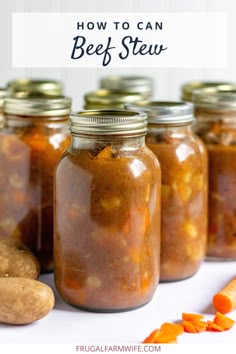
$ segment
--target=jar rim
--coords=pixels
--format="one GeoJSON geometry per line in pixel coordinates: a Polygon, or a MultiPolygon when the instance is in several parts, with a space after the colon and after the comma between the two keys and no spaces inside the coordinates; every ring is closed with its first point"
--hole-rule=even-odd
{"type": "Polygon", "coordinates": [[[71,98],[63,96],[45,96],[43,97],[25,98],[11,97],[7,97],[4,102],[3,111],[7,114],[27,116],[56,116],[69,115],[71,108],[71,98]]]}
{"type": "Polygon", "coordinates": [[[210,87],[211,88],[217,88],[228,89],[234,86],[235,88],[235,86],[232,82],[222,81],[218,80],[220,81],[189,81],[182,85],[182,94],[181,98],[183,101],[187,101],[192,102],[193,100],[193,93],[195,90],[202,89],[210,87]]]}
{"type": "Polygon", "coordinates": [[[224,88],[209,88],[211,87],[195,90],[193,93],[193,99],[195,107],[201,107],[206,109],[231,110],[235,110],[236,108],[236,86],[232,87],[224,88]]]}
{"type": "Polygon", "coordinates": [[[77,134],[105,135],[144,135],[147,131],[147,118],[146,114],[134,111],[120,110],[87,110],[85,111],[75,112],[70,115],[71,126],[70,127],[71,132],[77,134]]]}
{"type": "Polygon", "coordinates": [[[190,103],[179,101],[142,101],[134,104],[128,104],[124,106],[128,109],[136,110],[147,113],[148,119],[148,123],[156,124],[160,125],[165,124],[165,125],[170,124],[186,124],[194,121],[193,110],[193,105],[190,103]]]}
{"type": "Polygon", "coordinates": [[[131,92],[136,93],[147,94],[151,94],[151,93],[153,89],[153,82],[152,78],[144,76],[132,75],[122,76],[124,75],[111,75],[101,78],[100,83],[100,88],[105,89],[117,92],[129,93],[131,92]]]}

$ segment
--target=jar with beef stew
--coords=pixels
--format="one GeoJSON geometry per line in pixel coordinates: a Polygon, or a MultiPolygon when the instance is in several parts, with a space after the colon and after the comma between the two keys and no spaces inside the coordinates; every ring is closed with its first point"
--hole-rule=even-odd
{"type": "Polygon", "coordinates": [[[195,130],[204,142],[207,148],[209,157],[209,198],[208,196],[209,210],[208,243],[207,255],[208,259],[227,260],[236,260],[236,90],[230,89],[226,90],[210,88],[194,91],[195,114],[197,121],[195,130]]]}
{"type": "Polygon", "coordinates": [[[55,167],[62,153],[70,144],[70,136],[68,126],[68,116],[70,112],[71,100],[65,97],[53,98],[37,98],[31,99],[5,98],[4,109],[5,122],[0,134],[0,205],[1,209],[0,218],[0,232],[2,236],[18,239],[29,247],[37,257],[40,263],[42,272],[52,271],[53,267],[53,176],[55,167]]]}
{"type": "Polygon", "coordinates": [[[193,116],[191,104],[180,102],[143,102],[134,106],[130,106],[130,109],[138,109],[148,114],[148,132],[146,138],[147,145],[155,154],[160,162],[162,173],[161,218],[161,264],[160,281],[175,281],[187,278],[195,274],[198,270],[205,256],[206,248],[207,218],[207,155],[205,147],[198,137],[193,134],[192,129],[193,116]]]}
{"type": "Polygon", "coordinates": [[[146,120],[146,115],[127,111],[107,111],[85,111],[71,115],[71,122],[72,144],[63,156],[56,169],[54,184],[55,217],[54,232],[54,249],[55,281],[57,289],[66,302],[82,309],[99,312],[113,312],[130,310],[142,306],[151,300],[159,280],[160,244],[160,195],[161,177],[159,163],[154,154],[145,146],[146,120]]]}

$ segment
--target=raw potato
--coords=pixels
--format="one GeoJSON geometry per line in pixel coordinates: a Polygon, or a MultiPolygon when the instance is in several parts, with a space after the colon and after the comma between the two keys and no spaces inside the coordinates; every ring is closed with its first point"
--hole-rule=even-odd
{"type": "Polygon", "coordinates": [[[50,312],[54,305],[55,300],[53,292],[51,288],[42,282],[36,280],[24,278],[15,278],[0,278],[0,323],[15,324],[28,324],[38,320],[45,316],[50,312]]]}
{"type": "Polygon", "coordinates": [[[20,242],[20,241],[8,238],[0,237],[0,277],[22,277],[26,278],[37,279],[39,275],[40,271],[40,267],[39,263],[37,259],[30,250],[30,249],[20,242]]]}

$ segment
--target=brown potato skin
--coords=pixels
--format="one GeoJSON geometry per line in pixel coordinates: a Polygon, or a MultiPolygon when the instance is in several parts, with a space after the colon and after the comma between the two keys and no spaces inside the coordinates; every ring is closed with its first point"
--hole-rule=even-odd
{"type": "Polygon", "coordinates": [[[12,278],[0,278],[0,323],[3,323],[16,325],[29,324],[42,318],[48,314],[54,306],[55,300],[52,289],[47,285],[39,281],[25,278],[12,278]]]}
{"type": "Polygon", "coordinates": [[[33,279],[37,279],[39,275],[40,271],[40,267],[39,263],[37,259],[28,247],[27,247],[20,241],[4,237],[0,237],[0,277],[20,277],[33,279]]]}

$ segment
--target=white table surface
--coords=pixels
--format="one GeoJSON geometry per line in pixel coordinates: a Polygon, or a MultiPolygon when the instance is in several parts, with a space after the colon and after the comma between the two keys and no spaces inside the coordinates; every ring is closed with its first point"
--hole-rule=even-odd
{"type": "MultiPolygon", "coordinates": [[[[180,320],[182,312],[203,313],[208,320],[213,318],[215,311],[212,307],[211,302],[212,296],[217,292],[230,280],[236,275],[236,262],[204,262],[195,276],[183,281],[168,283],[162,283],[158,285],[154,298],[150,303],[139,309],[132,311],[120,313],[106,314],[86,312],[78,310],[64,303],[55,289],[53,278],[53,274],[45,275],[41,276],[40,280],[48,284],[54,289],[56,300],[55,306],[49,315],[39,321],[32,324],[24,326],[11,326],[0,324],[0,353],[4,353],[1,349],[5,345],[13,343],[23,345],[40,343],[49,345],[57,344],[57,345],[89,343],[90,344],[98,344],[114,343],[118,344],[127,343],[133,345],[141,342],[153,329],[157,328],[164,322],[174,322],[180,320]]],[[[236,325],[228,331],[218,333],[214,332],[205,332],[198,334],[191,334],[185,333],[177,338],[179,344],[196,345],[200,343],[213,344],[236,345],[236,325]]],[[[236,310],[228,315],[236,321],[236,310]]]]}

